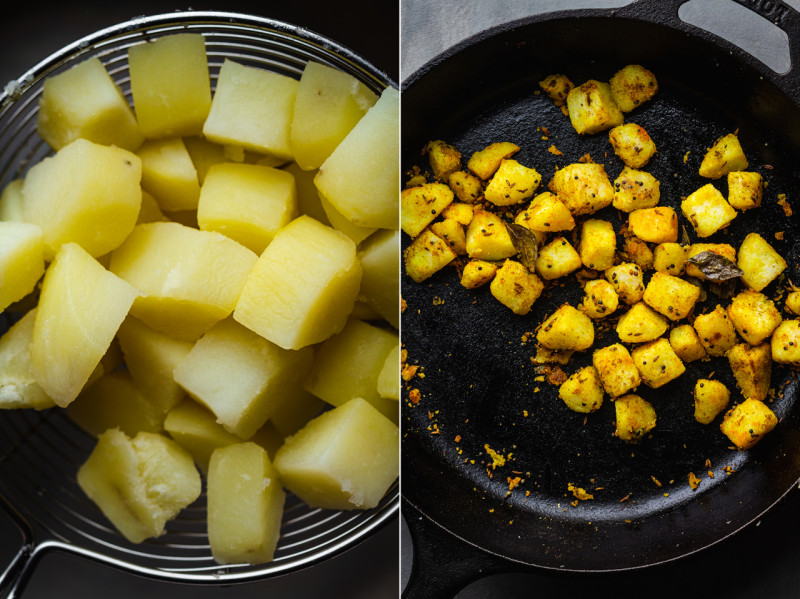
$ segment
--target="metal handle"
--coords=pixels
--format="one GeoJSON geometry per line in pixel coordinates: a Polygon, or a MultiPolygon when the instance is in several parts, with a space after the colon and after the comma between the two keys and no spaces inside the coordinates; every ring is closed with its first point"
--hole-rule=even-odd
{"type": "Polygon", "coordinates": [[[0,599],[15,599],[20,596],[30,578],[43,548],[35,543],[33,533],[29,524],[24,518],[5,498],[0,492],[0,512],[6,513],[19,530],[22,536],[22,545],[0,576],[0,599]]]}

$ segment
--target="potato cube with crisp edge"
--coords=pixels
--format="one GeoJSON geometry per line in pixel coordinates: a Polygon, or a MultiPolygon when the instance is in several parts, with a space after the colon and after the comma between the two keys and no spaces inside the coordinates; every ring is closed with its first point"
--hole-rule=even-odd
{"type": "Polygon", "coordinates": [[[442,181],[447,181],[451,174],[461,169],[461,153],[452,146],[441,140],[433,140],[428,143],[425,148],[432,171],[435,178],[442,181]]]}
{"type": "Polygon", "coordinates": [[[496,142],[472,154],[467,164],[467,169],[476,176],[485,181],[490,179],[499,168],[503,160],[509,158],[520,150],[520,147],[511,142],[496,142]]]}
{"type": "Polygon", "coordinates": [[[468,289],[474,289],[487,283],[493,279],[499,267],[495,264],[491,262],[480,260],[471,260],[464,266],[460,280],[461,285],[468,289]]]}
{"type": "Polygon", "coordinates": [[[428,183],[406,189],[401,192],[401,229],[413,238],[419,235],[454,199],[453,191],[447,186],[441,183],[428,183]]]}
{"type": "Polygon", "coordinates": [[[630,212],[639,209],[656,207],[660,200],[660,182],[650,173],[625,166],[614,181],[614,192],[612,204],[615,208],[624,212],[630,212]]]}
{"type": "Polygon", "coordinates": [[[796,319],[783,320],[773,333],[771,340],[771,351],[773,361],[781,364],[800,365],[800,320],[796,319]]]}
{"type": "Polygon", "coordinates": [[[623,162],[627,166],[634,169],[639,169],[645,166],[656,153],[656,145],[643,127],[633,123],[626,123],[615,127],[609,132],[609,140],[615,153],[623,162]]]}
{"type": "Polygon", "coordinates": [[[484,196],[486,200],[498,206],[507,206],[520,203],[533,196],[541,181],[541,175],[534,169],[523,165],[512,159],[504,159],[494,174],[484,190],[484,196]]]}
{"type": "Polygon", "coordinates": [[[684,364],[673,350],[667,339],[663,337],[637,347],[631,352],[631,356],[639,372],[644,383],[651,388],[658,388],[677,378],[685,372],[684,364]]]}
{"type": "Polygon", "coordinates": [[[645,291],[643,280],[643,274],[641,268],[637,265],[633,263],[621,263],[607,269],[604,273],[606,280],[611,283],[618,295],[620,300],[627,304],[631,305],[641,300],[645,291]]]}
{"type": "Polygon", "coordinates": [[[458,256],[448,244],[429,229],[425,229],[404,252],[405,273],[418,283],[424,281],[443,268],[458,256]]]}
{"type": "Polygon", "coordinates": [[[695,420],[702,424],[709,424],[727,407],[730,400],[730,392],[726,386],[721,382],[716,380],[703,379],[699,379],[695,385],[693,393],[695,409],[694,414],[695,420]]]}
{"type": "Polygon", "coordinates": [[[643,294],[644,301],[655,310],[673,321],[679,320],[686,317],[692,310],[700,295],[700,288],[685,280],[665,273],[655,272],[652,276],[643,294]]]}
{"type": "Polygon", "coordinates": [[[581,267],[581,260],[579,255],[569,242],[564,237],[557,237],[548,244],[539,250],[536,262],[536,271],[543,279],[550,280],[566,276],[577,270],[581,267]]]}
{"type": "Polygon", "coordinates": [[[594,366],[597,370],[604,388],[613,399],[635,389],[642,383],[641,376],[628,350],[621,344],[617,343],[594,351],[592,358],[594,366]]]}
{"type": "Polygon", "coordinates": [[[781,314],[770,299],[761,293],[750,290],[745,290],[734,297],[727,308],[728,316],[739,334],[751,345],[757,345],[770,336],[782,320],[781,314]]]}
{"type": "Polygon", "coordinates": [[[651,99],[659,90],[657,79],[651,71],[641,65],[631,64],[618,71],[610,78],[609,82],[612,95],[620,110],[627,113],[651,99]]]}
{"type": "Polygon", "coordinates": [[[470,172],[463,171],[457,171],[449,175],[448,179],[448,183],[450,187],[461,202],[469,203],[473,203],[483,196],[483,188],[481,180],[470,172]]]}
{"type": "Polygon", "coordinates": [[[580,309],[588,316],[593,319],[599,319],[604,318],[612,314],[618,308],[619,300],[617,293],[611,283],[603,279],[595,279],[586,282],[584,286],[584,297],[580,309]]]}
{"type": "Polygon", "coordinates": [[[645,302],[641,301],[633,305],[617,322],[616,331],[621,341],[627,343],[645,343],[656,339],[665,333],[669,325],[666,318],[651,308],[645,302]]]}
{"type": "Polygon", "coordinates": [[[738,250],[737,265],[744,273],[741,277],[742,281],[751,289],[755,291],[761,291],[783,272],[787,266],[786,260],[758,233],[749,233],[742,242],[738,250]]]}
{"type": "Polygon", "coordinates": [[[559,388],[559,396],[571,410],[581,413],[589,413],[597,411],[601,406],[603,402],[604,390],[596,369],[592,366],[586,366],[571,375],[559,388]]]}
{"type": "Polygon", "coordinates": [[[516,216],[515,222],[524,226],[530,230],[544,232],[556,232],[573,230],[575,226],[575,221],[571,213],[556,195],[548,191],[541,193],[534,197],[530,205],[516,216]]]}
{"type": "Polygon", "coordinates": [[[743,396],[749,398],[763,401],[767,398],[771,381],[772,363],[771,347],[769,343],[765,342],[756,346],[745,343],[741,343],[732,347],[726,354],[732,371],[743,396]]]}
{"type": "Polygon", "coordinates": [[[564,304],[560,307],[543,322],[537,333],[537,341],[546,348],[554,350],[565,350],[584,351],[593,345],[595,335],[593,322],[587,316],[568,304],[564,304]]]}
{"type": "Polygon", "coordinates": [[[628,443],[638,443],[655,427],[657,418],[653,405],[636,394],[627,394],[615,400],[616,427],[615,436],[628,443]]]}
{"type": "Polygon", "coordinates": [[[694,328],[689,324],[682,324],[671,329],[669,336],[669,342],[675,352],[683,362],[690,362],[705,358],[707,357],[707,353],[694,328]]]}
{"type": "Polygon", "coordinates": [[[537,275],[529,272],[521,263],[511,260],[506,260],[503,265],[496,273],[490,284],[490,291],[495,298],[510,309],[516,314],[523,315],[529,312],[533,304],[542,292],[544,285],[537,275]]]}
{"type": "Polygon", "coordinates": [[[457,221],[450,219],[446,219],[441,221],[435,222],[430,225],[430,230],[440,238],[458,255],[466,255],[466,234],[463,226],[457,221]]]}
{"type": "Polygon", "coordinates": [[[756,172],[738,171],[728,172],[727,178],[728,186],[728,203],[734,208],[738,210],[745,211],[760,206],[763,194],[763,186],[761,174],[756,172]]]}
{"type": "Polygon", "coordinates": [[[603,165],[594,163],[572,163],[557,170],[548,185],[550,190],[555,193],[574,216],[593,213],[610,205],[614,197],[614,191],[603,165]]]}
{"type": "Polygon", "coordinates": [[[713,184],[709,183],[694,192],[681,202],[681,209],[684,216],[690,221],[698,236],[704,238],[712,235],[732,222],[737,215],[736,211],[725,199],[713,184]]]}
{"type": "Polygon", "coordinates": [[[499,216],[489,211],[480,210],[475,212],[466,232],[466,246],[467,254],[472,258],[487,260],[500,260],[514,256],[517,252],[505,223],[499,216]]]}
{"type": "Polygon", "coordinates": [[[569,91],[575,86],[572,82],[566,75],[560,74],[555,74],[545,77],[539,84],[540,88],[549,96],[556,106],[563,106],[566,102],[569,91]]]}
{"type": "Polygon", "coordinates": [[[593,80],[589,80],[581,85],[573,88],[568,93],[566,102],[569,115],[572,125],[578,134],[594,134],[622,124],[624,116],[614,100],[609,83],[593,80]]]}
{"type": "Polygon", "coordinates": [[[676,242],[678,237],[678,219],[674,210],[670,207],[660,206],[659,207],[638,209],[631,212],[629,216],[628,226],[630,231],[637,237],[647,242],[658,243],[676,242]]]}
{"type": "Polygon", "coordinates": [[[767,405],[760,401],[753,399],[746,399],[741,403],[735,406],[726,413],[720,427],[721,431],[734,443],[739,450],[745,450],[751,448],[775,427],[778,421],[777,417],[767,405]]]}
{"type": "Polygon", "coordinates": [[[582,224],[579,248],[580,258],[585,267],[595,270],[605,270],[613,266],[616,249],[616,236],[612,224],[608,221],[593,219],[588,219],[582,224]]]}
{"type": "Polygon", "coordinates": [[[743,151],[740,141],[734,132],[723,136],[716,140],[712,147],[708,149],[699,168],[700,176],[713,179],[718,179],[733,171],[744,171],[748,166],[748,161],[743,151]]]}
{"type": "Polygon", "coordinates": [[[659,243],[655,248],[653,254],[653,266],[656,271],[675,276],[680,276],[683,272],[686,264],[687,256],[687,248],[678,243],[673,242],[659,243]]]}
{"type": "Polygon", "coordinates": [[[471,221],[474,214],[474,206],[468,203],[458,202],[454,201],[445,207],[441,214],[444,219],[452,219],[464,226],[468,226],[471,221]]]}
{"type": "Polygon", "coordinates": [[[694,320],[693,325],[707,353],[712,356],[722,356],[738,342],[736,331],[725,310],[721,305],[717,305],[715,309],[709,313],[698,315],[694,320]]]}
{"type": "Polygon", "coordinates": [[[645,272],[653,269],[654,263],[654,256],[653,251],[647,243],[637,237],[625,237],[623,245],[623,256],[626,256],[628,260],[636,264],[645,272]]]}

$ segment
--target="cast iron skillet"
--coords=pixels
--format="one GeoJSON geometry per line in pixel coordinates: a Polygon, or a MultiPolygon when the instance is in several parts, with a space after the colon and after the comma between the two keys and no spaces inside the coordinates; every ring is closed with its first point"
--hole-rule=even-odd
{"type": "MultiPolygon", "coordinates": [[[[551,571],[588,573],[633,570],[668,562],[713,545],[762,515],[800,479],[800,416],[795,408],[796,386],[792,371],[774,365],[771,383],[778,392],[769,405],[781,420],[776,429],[749,452],[735,451],[714,422],[706,427],[694,422],[691,390],[697,378],[712,376],[729,384],[734,404],[742,399],[724,358],[687,364],[687,374],[656,391],[641,385],[636,392],[653,403],[658,414],[658,427],[637,447],[614,438],[614,405],[609,401],[588,417],[570,412],[557,396],[557,386],[540,381],[529,359],[536,347],[521,340],[564,300],[577,306],[583,293],[574,281],[544,293],[528,316],[516,316],[492,297],[486,287],[469,292],[458,284],[457,268],[448,267],[420,285],[403,275],[402,337],[409,363],[421,365],[424,375],[407,383],[422,394],[416,406],[404,394],[402,490],[406,517],[415,538],[415,562],[406,596],[449,595],[499,558],[506,562],[551,571]],[[487,446],[511,459],[492,470],[487,446]],[[591,500],[577,501],[567,487],[572,484],[595,495],[591,500]],[[453,535],[466,543],[430,544],[429,530],[451,542],[453,535]],[[702,480],[694,491],[686,480],[690,471],[702,480]],[[518,476],[525,481],[509,491],[509,480],[518,476]]],[[[774,18],[789,35],[793,70],[781,77],[730,43],[679,21],[680,0],[639,2],[618,10],[584,10],[542,15],[500,26],[463,42],[410,76],[403,88],[403,166],[426,165],[421,150],[430,139],[444,139],[467,156],[494,141],[513,141],[523,148],[514,158],[542,172],[545,185],[556,168],[589,153],[614,179],[623,165],[612,153],[606,134],[580,138],[546,96],[533,94],[539,80],[552,73],[566,73],[577,85],[590,78],[605,80],[627,63],[644,64],[659,77],[659,96],[625,117],[646,127],[659,151],[646,168],[661,181],[661,203],[679,209],[679,200],[709,181],[696,174],[706,148],[720,135],[737,130],[753,170],[760,172],[767,183],[763,207],[740,215],[726,231],[706,240],[738,244],[749,231],[758,231],[789,261],[785,279],[800,282],[797,263],[800,251],[795,222],[777,203],[777,194],[786,193],[790,200],[800,178],[793,165],[800,153],[800,29],[800,15],[780,2],[769,3],[774,18]],[[547,152],[552,143],[564,156],[547,152]]],[[[564,368],[568,374],[591,361],[589,351],[564,368]]],[[[595,348],[617,342],[613,329],[597,337],[595,348]]],[[[597,215],[621,225],[614,210],[606,209],[597,215]]],[[[729,302],[708,292],[707,306],[729,302]]],[[[784,284],[782,280],[764,290],[771,297],[784,284]]],[[[727,195],[725,179],[714,182],[727,195]]],[[[692,242],[698,239],[684,221],[692,242]]]]}

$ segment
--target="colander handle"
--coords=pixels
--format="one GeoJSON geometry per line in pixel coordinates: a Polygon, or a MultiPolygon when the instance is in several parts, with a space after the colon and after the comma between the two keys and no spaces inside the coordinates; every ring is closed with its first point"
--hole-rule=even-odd
{"type": "Polygon", "coordinates": [[[23,590],[29,581],[41,554],[40,547],[35,545],[26,543],[21,547],[0,577],[0,598],[5,599],[16,599],[21,597],[23,590]]]}

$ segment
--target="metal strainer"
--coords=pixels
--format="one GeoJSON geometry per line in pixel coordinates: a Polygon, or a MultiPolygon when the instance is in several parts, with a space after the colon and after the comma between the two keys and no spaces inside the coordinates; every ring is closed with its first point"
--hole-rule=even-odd
{"type": "MultiPolygon", "coordinates": [[[[71,422],[64,411],[56,408],[44,411],[5,411],[0,414],[0,506],[7,511],[22,531],[23,544],[0,578],[0,596],[17,597],[42,557],[51,550],[65,551],[153,579],[211,585],[250,581],[298,570],[333,556],[357,543],[396,515],[400,503],[396,482],[376,508],[366,511],[343,512],[311,508],[289,493],[274,561],[263,565],[218,565],[211,556],[206,531],[205,494],[167,525],[165,534],[136,546],[126,541],[79,488],[74,477],[96,441],[71,422]]],[[[36,133],[36,113],[44,79],[91,57],[98,56],[130,102],[127,48],[170,33],[193,32],[204,34],[213,88],[224,57],[297,78],[310,59],[352,74],[376,93],[393,84],[387,75],[347,49],[312,32],[273,20],[236,13],[190,11],[137,18],[92,34],[60,50],[11,83],[0,95],[0,186],[22,176],[28,168],[52,152],[36,133]]],[[[22,314],[8,310],[0,316],[0,334],[4,333],[22,314]]]]}

